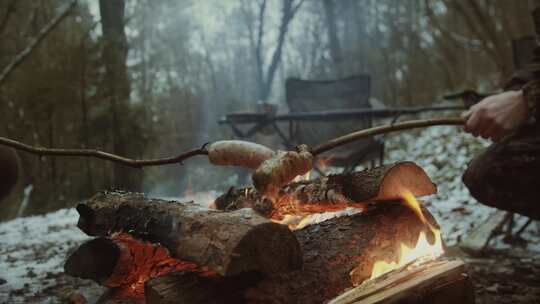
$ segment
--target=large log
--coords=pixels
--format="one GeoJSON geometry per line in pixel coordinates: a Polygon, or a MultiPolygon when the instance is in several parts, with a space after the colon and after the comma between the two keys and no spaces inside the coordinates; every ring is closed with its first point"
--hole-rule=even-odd
{"type": "Polygon", "coordinates": [[[252,273],[248,273],[231,277],[209,277],[201,276],[189,271],[181,271],[149,280],[145,285],[145,299],[147,304],[174,304],[178,303],[201,304],[242,303],[244,300],[244,294],[246,290],[254,285],[261,280],[260,274],[252,273]]]}
{"type": "MultiPolygon", "coordinates": [[[[302,247],[304,264],[302,269],[288,273],[268,275],[260,279],[255,286],[247,289],[242,298],[234,303],[322,303],[335,297],[346,289],[358,284],[369,278],[375,261],[384,260],[388,262],[397,261],[402,243],[410,247],[415,246],[421,231],[429,234],[430,230],[411,209],[399,202],[388,202],[377,204],[358,214],[347,217],[335,218],[319,224],[312,225],[294,232],[302,247]]],[[[171,290],[185,290],[185,279],[178,279],[177,285],[174,278],[168,277],[166,288],[154,288],[158,284],[153,280],[146,283],[147,289],[152,289],[152,296],[146,295],[148,304],[169,303],[171,290]]],[[[433,219],[427,210],[422,209],[431,225],[436,226],[433,219]]],[[[228,303],[225,301],[219,302],[219,296],[214,303],[228,303]]],[[[198,291],[199,285],[195,284],[192,288],[198,291]]]]}
{"type": "Polygon", "coordinates": [[[141,194],[118,192],[103,192],[96,195],[83,204],[76,206],[80,216],[78,227],[90,236],[108,236],[115,232],[127,232],[140,239],[161,244],[170,251],[172,257],[202,265],[224,276],[228,276],[247,271],[257,271],[265,273],[274,273],[287,272],[301,267],[301,254],[299,245],[294,235],[287,227],[271,222],[248,209],[226,212],[201,208],[192,204],[148,198],[141,194]]]}
{"type": "Polygon", "coordinates": [[[279,220],[285,213],[296,214],[317,209],[315,205],[321,205],[321,211],[331,211],[335,209],[343,209],[349,205],[361,208],[363,203],[385,201],[401,199],[405,191],[409,191],[416,197],[424,196],[436,193],[436,187],[422,168],[411,162],[399,162],[394,164],[387,165],[363,171],[332,175],[305,182],[294,183],[282,188],[277,198],[271,198],[262,196],[256,191],[250,188],[238,189],[231,188],[228,192],[216,199],[215,204],[217,209],[230,211],[245,208],[252,208],[264,216],[279,220]],[[294,210],[282,210],[284,205],[290,206],[294,204],[294,210]]]}

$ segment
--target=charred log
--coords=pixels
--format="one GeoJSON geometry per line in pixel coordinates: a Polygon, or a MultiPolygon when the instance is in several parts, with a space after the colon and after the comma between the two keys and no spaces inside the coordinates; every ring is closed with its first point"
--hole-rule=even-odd
{"type": "Polygon", "coordinates": [[[107,237],[100,237],[87,242],[82,245],[69,256],[64,266],[65,272],[70,275],[86,279],[90,279],[112,289],[109,297],[125,299],[127,298],[144,299],[144,292],[143,285],[146,280],[176,271],[185,271],[204,276],[217,276],[217,274],[195,264],[171,258],[168,251],[162,246],[138,240],[128,234],[122,233],[107,237]]]}
{"type": "Polygon", "coordinates": [[[253,273],[249,273],[231,277],[211,277],[198,275],[195,273],[187,271],[181,271],[152,279],[146,282],[145,287],[145,298],[147,304],[174,304],[179,303],[202,304],[241,303],[244,301],[244,294],[246,290],[256,284],[261,278],[260,274],[253,273]]]}
{"type": "Polygon", "coordinates": [[[141,194],[114,192],[104,192],[98,194],[86,202],[77,206],[80,216],[78,227],[90,236],[108,236],[115,232],[127,232],[140,239],[161,244],[170,251],[172,257],[205,266],[223,276],[229,276],[243,272],[256,271],[264,273],[281,273],[300,268],[302,263],[299,245],[294,235],[287,227],[271,222],[248,209],[226,212],[201,208],[192,204],[150,199],[141,194]]]}
{"type": "Polygon", "coordinates": [[[348,206],[362,207],[361,203],[370,202],[396,200],[402,198],[403,190],[408,190],[416,197],[428,195],[436,193],[437,189],[423,169],[412,162],[401,162],[387,165],[364,171],[332,175],[316,179],[312,181],[295,183],[281,189],[277,199],[262,196],[253,189],[236,189],[232,188],[225,194],[217,198],[215,204],[217,209],[230,211],[245,208],[252,208],[264,216],[280,220],[280,216],[275,215],[278,209],[293,202],[295,210],[290,210],[290,214],[297,214],[303,211],[314,211],[316,205],[324,205],[324,211],[329,211],[343,209],[348,206]]]}
{"type": "MultiPolygon", "coordinates": [[[[388,202],[376,205],[354,216],[337,218],[319,224],[311,225],[304,229],[294,231],[302,247],[304,264],[302,269],[287,273],[266,276],[257,281],[256,286],[247,289],[235,303],[323,303],[335,297],[345,290],[369,278],[374,264],[376,260],[397,261],[400,251],[400,244],[403,243],[410,247],[414,247],[422,230],[429,235],[429,230],[411,209],[398,202],[388,202]]],[[[155,289],[157,281],[153,280],[147,283],[147,290],[152,287],[152,293],[146,293],[147,303],[174,303],[166,300],[177,295],[176,290],[186,290],[185,276],[181,275],[177,278],[168,275],[162,291],[155,289]],[[159,301],[153,299],[156,294],[159,295],[159,301]]],[[[194,282],[190,289],[199,290],[212,287],[212,282],[194,282]]],[[[430,214],[424,209],[424,213],[431,225],[436,225],[430,214]]],[[[216,298],[208,303],[229,303],[216,298]]],[[[245,285],[240,284],[235,287],[240,290],[245,285]]]]}

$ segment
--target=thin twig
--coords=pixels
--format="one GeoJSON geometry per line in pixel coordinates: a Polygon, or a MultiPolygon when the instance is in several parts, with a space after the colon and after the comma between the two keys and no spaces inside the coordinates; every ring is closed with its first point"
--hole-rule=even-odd
{"type": "Polygon", "coordinates": [[[435,119],[415,120],[389,125],[379,126],[362,130],[339,137],[322,144],[312,149],[312,154],[315,156],[323,153],[335,148],[352,142],[361,139],[381,134],[410,129],[417,128],[440,125],[463,125],[465,121],[463,118],[437,118],[435,119]]]}
{"type": "Polygon", "coordinates": [[[53,19],[40,31],[36,37],[32,39],[28,46],[15,57],[3,70],[0,74],[0,86],[15,69],[19,65],[23,62],[25,58],[29,56],[34,50],[54,28],[67,16],[76,5],[78,1],[72,1],[64,11],[53,19]]]}
{"type": "Polygon", "coordinates": [[[4,145],[23,151],[40,156],[73,156],[92,157],[111,161],[135,168],[140,168],[150,166],[157,166],[171,164],[181,163],[186,159],[198,155],[207,155],[208,151],[204,147],[187,151],[177,156],[165,158],[144,160],[139,160],[131,159],[105,152],[93,149],[69,149],[47,148],[31,146],[8,138],[0,137],[0,145],[4,145]]]}

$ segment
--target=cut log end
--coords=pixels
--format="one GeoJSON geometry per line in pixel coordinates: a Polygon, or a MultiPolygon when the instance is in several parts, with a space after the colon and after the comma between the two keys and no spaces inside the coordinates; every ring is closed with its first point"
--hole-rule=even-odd
{"type": "Polygon", "coordinates": [[[292,270],[301,268],[302,264],[302,255],[299,243],[295,237],[286,226],[273,223],[265,223],[256,227],[247,234],[244,237],[233,251],[229,269],[234,269],[234,275],[241,272],[260,271],[267,273],[284,273],[292,270]],[[253,265],[257,265],[256,269],[253,265]]]}
{"type": "Polygon", "coordinates": [[[112,274],[120,256],[120,249],[112,240],[105,238],[98,238],[83,244],[69,256],[64,266],[64,271],[69,275],[85,279],[90,279],[101,284],[104,284],[112,274]]]}
{"type": "Polygon", "coordinates": [[[353,201],[359,202],[374,201],[385,201],[401,199],[405,191],[409,191],[413,196],[418,197],[434,194],[438,191],[436,187],[424,170],[413,162],[399,162],[396,163],[358,172],[330,176],[328,183],[342,186],[343,192],[347,197],[353,201]]]}

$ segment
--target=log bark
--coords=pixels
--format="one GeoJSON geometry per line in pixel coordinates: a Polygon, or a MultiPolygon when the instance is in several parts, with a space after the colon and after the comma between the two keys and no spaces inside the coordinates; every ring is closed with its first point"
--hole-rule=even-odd
{"type": "MultiPolygon", "coordinates": [[[[287,273],[264,276],[255,282],[255,286],[247,289],[236,303],[322,303],[332,299],[345,290],[370,277],[373,265],[376,260],[394,261],[398,259],[401,241],[409,247],[414,247],[422,230],[429,235],[429,228],[421,222],[413,211],[399,202],[387,202],[378,204],[354,216],[331,219],[325,222],[294,231],[302,247],[304,265],[302,269],[287,273]],[[354,269],[354,276],[350,275],[354,269]]],[[[173,303],[162,300],[172,297],[169,293],[175,294],[174,289],[185,290],[184,279],[166,278],[167,284],[162,291],[152,287],[162,301],[151,302],[149,297],[155,298],[155,294],[146,294],[147,303],[173,303]]],[[[431,224],[436,225],[430,214],[424,208],[424,213],[431,224]]],[[[203,286],[196,283],[191,288],[199,290],[203,286]]],[[[214,303],[228,303],[217,298],[214,303]]],[[[243,285],[236,286],[241,289],[243,285]]]]}
{"type": "Polygon", "coordinates": [[[332,175],[305,182],[294,183],[281,189],[278,201],[260,195],[253,189],[231,189],[215,201],[216,208],[220,210],[235,210],[243,208],[252,208],[262,215],[276,219],[281,219],[273,217],[282,200],[288,198],[297,202],[297,210],[290,210],[294,215],[305,209],[313,209],[313,205],[320,204],[325,205],[326,211],[331,211],[333,206],[343,209],[343,205],[360,206],[356,203],[363,203],[396,200],[402,197],[404,190],[408,190],[416,197],[428,195],[436,193],[436,187],[422,168],[411,162],[399,162],[397,163],[357,172],[332,175]]]}
{"type": "Polygon", "coordinates": [[[244,301],[244,292],[261,279],[260,275],[252,273],[227,278],[219,277],[204,277],[188,271],[181,271],[149,280],[145,284],[145,304],[174,304],[179,303],[202,304],[241,303],[244,301]]]}
{"type": "Polygon", "coordinates": [[[294,235],[287,227],[271,222],[248,209],[226,212],[201,208],[192,204],[148,198],[141,194],[118,192],[103,192],[96,195],[83,204],[76,206],[80,216],[78,227],[87,234],[93,236],[108,236],[115,232],[128,232],[137,238],[155,243],[159,243],[169,250],[172,257],[205,266],[223,276],[230,276],[241,272],[254,271],[265,273],[275,273],[286,272],[300,268],[302,263],[299,245],[294,235]]]}

